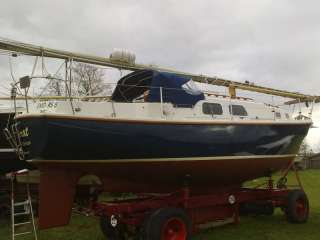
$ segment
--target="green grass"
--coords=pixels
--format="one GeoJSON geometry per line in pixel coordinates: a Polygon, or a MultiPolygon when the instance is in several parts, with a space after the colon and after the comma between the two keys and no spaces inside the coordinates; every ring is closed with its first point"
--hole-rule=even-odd
{"type": "MultiPolygon", "coordinates": [[[[306,239],[311,240],[320,238],[320,170],[309,170],[300,172],[300,177],[306,192],[309,198],[311,208],[309,221],[305,224],[289,224],[281,210],[277,210],[273,216],[242,217],[239,225],[227,225],[208,230],[197,235],[192,239],[199,240],[213,240],[217,239],[222,240],[271,240],[275,239],[288,240],[297,240],[306,239]]],[[[54,229],[40,231],[39,236],[39,240],[104,240],[105,238],[100,231],[97,219],[82,216],[74,214],[72,218],[71,222],[68,226],[54,229]]],[[[8,222],[0,221],[0,240],[10,239],[10,230],[8,222]]],[[[289,183],[294,183],[293,174],[289,174],[289,183]]],[[[18,238],[24,240],[32,239],[31,237],[18,238]]]]}

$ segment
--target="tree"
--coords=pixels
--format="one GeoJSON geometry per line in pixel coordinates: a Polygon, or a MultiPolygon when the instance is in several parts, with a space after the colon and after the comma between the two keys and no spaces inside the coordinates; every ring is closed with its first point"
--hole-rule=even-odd
{"type": "Polygon", "coordinates": [[[311,147],[305,142],[307,141],[303,141],[300,147],[298,155],[299,159],[303,165],[307,168],[310,166],[310,158],[314,153],[311,147]]]}
{"type": "Polygon", "coordinates": [[[309,156],[313,155],[313,151],[309,144],[306,143],[306,141],[303,141],[301,145],[299,150],[299,154],[304,157],[309,157],[309,156]]]}
{"type": "Polygon", "coordinates": [[[62,96],[65,90],[64,89],[64,82],[62,80],[54,79],[50,79],[50,81],[43,91],[45,93],[49,95],[60,96],[62,96]]]}
{"type": "Polygon", "coordinates": [[[73,88],[79,96],[92,96],[101,94],[105,93],[108,88],[108,87],[103,81],[104,74],[103,70],[92,65],[81,63],[77,63],[73,68],[73,88]]]}
{"type": "MultiPolygon", "coordinates": [[[[85,96],[93,96],[97,95],[110,94],[111,86],[104,83],[104,72],[102,69],[92,65],[81,63],[76,63],[72,69],[72,95],[85,96]]],[[[66,90],[66,83],[64,79],[63,80],[60,74],[54,78],[50,79],[50,82],[46,86],[42,88],[42,94],[58,96],[69,95],[70,87],[69,79],[67,82],[67,93],[66,90]]]]}

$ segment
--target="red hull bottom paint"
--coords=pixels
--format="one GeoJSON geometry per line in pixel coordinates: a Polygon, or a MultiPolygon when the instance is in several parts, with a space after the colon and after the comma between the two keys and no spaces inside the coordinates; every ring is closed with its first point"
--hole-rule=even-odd
{"type": "Polygon", "coordinates": [[[96,175],[101,179],[104,190],[108,192],[156,193],[171,192],[182,187],[188,180],[188,185],[192,190],[193,193],[202,193],[216,192],[220,189],[238,189],[244,181],[264,176],[268,176],[273,172],[284,168],[293,160],[294,155],[276,156],[248,158],[224,158],[220,160],[199,160],[177,161],[131,161],[116,161],[109,163],[98,162],[91,163],[87,162],[83,163],[76,162],[32,161],[41,170],[40,189],[39,222],[39,227],[42,229],[64,225],[68,224],[74,197],[76,184],[81,176],[88,175],[96,175]]]}

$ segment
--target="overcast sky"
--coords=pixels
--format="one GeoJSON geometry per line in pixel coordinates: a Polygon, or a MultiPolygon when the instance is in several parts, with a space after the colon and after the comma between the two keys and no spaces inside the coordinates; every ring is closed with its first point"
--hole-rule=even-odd
{"type": "MultiPolygon", "coordinates": [[[[189,1],[113,0],[78,0],[74,1],[60,0],[49,1],[41,0],[1,0],[0,15],[0,37],[41,45],[48,47],[93,54],[107,57],[114,48],[128,49],[136,54],[136,62],[149,63],[191,72],[218,76],[240,81],[248,80],[256,84],[305,93],[320,95],[320,64],[320,5],[319,1],[283,0],[276,1],[266,0],[205,0],[189,1]]],[[[8,63],[8,57],[0,55],[0,86],[8,85],[10,78],[8,63]]],[[[20,75],[24,71],[32,72],[30,61],[23,59],[24,61],[14,60],[15,75],[20,75]]]]}

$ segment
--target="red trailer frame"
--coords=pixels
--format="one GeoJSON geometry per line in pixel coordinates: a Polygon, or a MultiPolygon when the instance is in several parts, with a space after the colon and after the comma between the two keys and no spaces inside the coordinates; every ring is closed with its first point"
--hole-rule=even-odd
{"type": "Polygon", "coordinates": [[[203,228],[211,227],[228,223],[239,223],[239,219],[240,213],[272,214],[275,207],[279,207],[284,210],[289,222],[296,223],[303,223],[307,221],[309,212],[309,206],[307,197],[302,188],[297,172],[295,170],[298,186],[290,190],[286,184],[286,177],[289,170],[294,167],[292,162],[289,167],[283,173],[276,186],[270,176],[263,189],[261,185],[254,188],[235,188],[213,189],[208,189],[208,193],[193,194],[191,187],[185,187],[173,193],[156,195],[147,194],[141,195],[134,199],[109,202],[92,202],[92,209],[95,215],[101,217],[101,228],[105,235],[110,239],[123,239],[124,235],[143,235],[141,239],[154,240],[187,239],[192,234],[197,232],[203,228]]]}

